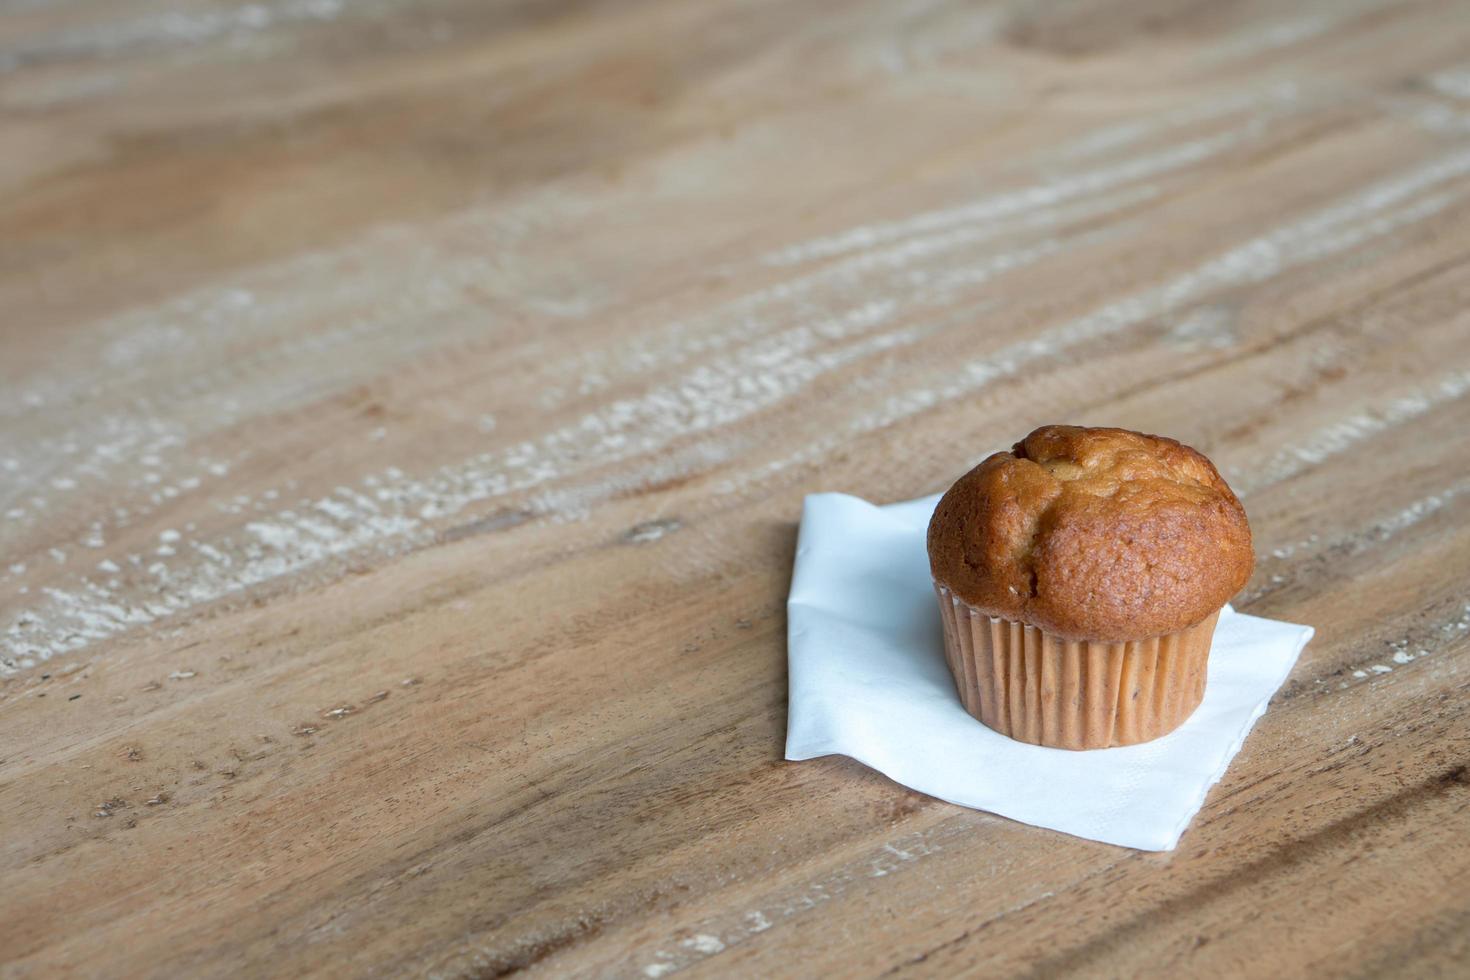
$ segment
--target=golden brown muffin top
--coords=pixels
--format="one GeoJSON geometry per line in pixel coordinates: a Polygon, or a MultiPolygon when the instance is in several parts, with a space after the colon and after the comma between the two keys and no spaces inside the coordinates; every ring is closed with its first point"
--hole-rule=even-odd
{"type": "Polygon", "coordinates": [[[1254,561],[1250,530],[1241,504],[1206,456],[1174,440],[1120,429],[1053,425],[1038,428],[1008,452],[995,453],[962,477],[942,496],[928,528],[928,546],[932,575],[961,599],[988,615],[1027,623],[1064,637],[1106,641],[1141,639],[1191,627],[1222,607],[1249,579],[1254,561]]]}

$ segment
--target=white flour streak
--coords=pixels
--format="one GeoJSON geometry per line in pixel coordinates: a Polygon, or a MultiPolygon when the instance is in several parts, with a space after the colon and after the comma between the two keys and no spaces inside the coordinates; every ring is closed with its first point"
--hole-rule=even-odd
{"type": "Polygon", "coordinates": [[[1317,465],[1367,439],[1417,418],[1442,405],[1460,399],[1470,392],[1470,370],[1450,374],[1424,386],[1424,390],[1361,411],[1318,430],[1277,453],[1257,472],[1239,481],[1242,495],[1285,480],[1317,465]]]}
{"type": "Polygon", "coordinates": [[[1355,18],[1382,7],[1378,0],[1335,0],[1329,7],[1330,12],[1307,14],[1299,17],[1255,27],[1237,34],[1199,55],[1201,62],[1212,66],[1294,46],[1327,33],[1355,18]]]}
{"type": "Polygon", "coordinates": [[[0,544],[25,532],[42,516],[106,494],[127,504],[113,509],[110,525],[118,530],[146,517],[190,491],[209,490],[249,453],[248,443],[225,458],[202,457],[186,450],[200,438],[268,413],[292,410],[435,349],[457,342],[484,342],[499,334],[506,310],[522,312],[541,286],[526,283],[506,256],[542,223],[575,221],[587,203],[542,191],[511,204],[461,214],[432,228],[381,228],[348,246],[253,268],[227,287],[197,289],[158,306],[126,312],[87,326],[87,341],[61,348],[42,372],[30,372],[21,383],[0,383],[0,426],[8,416],[27,420],[28,439],[7,442],[0,463],[0,544]]]}
{"type": "Polygon", "coordinates": [[[1005,269],[1018,267],[1058,248],[1091,240],[1086,237],[1065,241],[1050,240],[1012,252],[970,259],[953,253],[987,242],[1009,232],[1051,228],[1105,216],[1150,199],[1156,192],[1146,186],[1094,197],[1065,207],[1042,209],[1022,215],[1006,226],[952,228],[848,257],[801,276],[779,282],[736,299],[710,313],[667,326],[657,339],[632,338],[611,357],[601,354],[587,357],[577,369],[578,374],[614,365],[639,373],[668,368],[760,336],[784,325],[822,314],[835,303],[851,303],[860,298],[917,300],[926,303],[943,302],[942,290],[983,283],[1005,269]],[[935,265],[938,256],[952,256],[946,265],[935,265]]]}
{"type": "Polygon", "coordinates": [[[769,929],[774,925],[797,918],[854,889],[866,889],[874,866],[883,865],[895,873],[918,867],[924,859],[941,852],[950,840],[972,834],[977,824],[993,819],[984,814],[968,813],[930,829],[907,835],[899,839],[900,846],[889,843],[860,856],[817,879],[808,879],[769,896],[763,907],[708,920],[691,936],[675,941],[669,948],[652,950],[652,959],[641,968],[645,976],[656,977],[692,965],[769,929]]]}
{"type": "MultiPolygon", "coordinates": [[[[66,352],[52,373],[15,386],[0,386],[0,417],[31,417],[34,430],[52,434],[6,444],[8,466],[0,467],[0,506],[17,501],[62,467],[83,493],[103,486],[142,494],[150,503],[135,508],[134,518],[148,514],[162,502],[228,473],[232,460],[193,458],[183,451],[189,441],[248,418],[245,406],[285,411],[448,341],[493,337],[502,318],[465,296],[478,296],[497,282],[496,260],[478,248],[449,249],[429,245],[401,230],[386,229],[340,252],[307,255],[255,271],[242,286],[194,291],[155,308],[111,318],[93,329],[94,343],[66,352]],[[303,331],[302,324],[321,321],[340,325],[325,331],[303,331]],[[93,405],[105,393],[114,402],[104,412],[93,405]],[[377,271],[383,266],[396,271],[390,278],[377,271]],[[303,299],[300,283],[314,284],[303,299]]],[[[455,227],[467,238],[473,222],[455,227]]]]}
{"type": "Polygon", "coordinates": [[[115,75],[102,73],[31,79],[24,88],[17,86],[4,93],[0,93],[0,105],[31,111],[50,109],[95,97],[117,88],[121,82],[115,75]]]}
{"type": "Polygon", "coordinates": [[[1282,82],[1262,91],[1233,92],[1226,95],[1198,100],[1178,108],[1098,129],[1066,145],[1054,154],[1055,158],[1065,160],[1084,159],[1109,153],[1173,130],[1226,117],[1244,111],[1277,114],[1284,108],[1294,106],[1301,101],[1300,86],[1295,82],[1282,82]]]}
{"type": "Polygon", "coordinates": [[[0,386],[0,416],[75,416],[85,423],[105,414],[90,404],[106,396],[109,412],[119,411],[117,395],[135,395],[126,419],[150,418],[156,409],[213,425],[233,424],[250,397],[268,398],[273,408],[287,407],[444,340],[487,338],[498,330],[503,310],[525,311],[519,304],[536,291],[514,268],[514,250],[539,222],[575,222],[589,205],[580,200],[543,192],[511,204],[461,213],[430,228],[385,226],[342,248],[301,255],[252,269],[227,286],[196,289],[160,305],[124,313],[87,326],[86,342],[58,350],[50,371],[29,377],[25,383],[0,386]],[[313,329],[319,322],[334,325],[328,330],[313,329]]]}
{"type": "Polygon", "coordinates": [[[930,297],[935,301],[953,299],[958,290],[983,284],[1007,272],[1033,263],[1042,258],[1069,248],[1081,247],[1104,237],[1106,233],[1094,233],[1066,240],[1048,239],[1028,248],[1009,253],[1004,253],[974,264],[953,269],[925,270],[915,273],[914,281],[927,287],[930,297]]]}
{"type": "Polygon", "coordinates": [[[1441,510],[1452,501],[1470,490],[1470,478],[1452,485],[1439,492],[1417,500],[1392,516],[1375,524],[1368,534],[1376,540],[1386,540],[1419,523],[1441,510]]]}
{"type": "Polygon", "coordinates": [[[1213,64],[1248,58],[1265,52],[1295,45],[1325,33],[1342,20],[1342,16],[1330,17],[1323,14],[1315,14],[1267,25],[1232,37],[1203,55],[1203,62],[1213,64]]]}
{"type": "Polygon", "coordinates": [[[1105,305],[1092,313],[1010,345],[986,357],[952,367],[949,379],[930,388],[909,391],[891,397],[883,408],[842,426],[836,433],[815,440],[800,452],[749,471],[744,480],[753,483],[808,460],[818,459],[858,437],[886,427],[952,399],[969,394],[1069,348],[1127,330],[1197,302],[1218,291],[1265,281],[1290,268],[1337,254],[1427,218],[1459,199],[1459,195],[1444,192],[1380,214],[1433,186],[1470,173],[1470,150],[1444,156],[1407,174],[1385,180],[1311,216],[1258,237],[1207,262],[1165,284],[1105,305]]]}
{"type": "MultiPolygon", "coordinates": [[[[1004,8],[965,8],[960,16],[932,18],[928,24],[922,22],[935,13],[936,3],[925,1],[914,9],[902,8],[897,10],[898,17],[877,31],[883,39],[872,55],[882,69],[894,75],[902,75],[917,69],[928,68],[954,52],[970,50],[983,43],[992,40],[1008,18],[1004,8]]],[[[897,5],[889,4],[875,9],[871,14],[885,13],[897,5]]]]}
{"type": "MultiPolygon", "coordinates": [[[[783,400],[818,377],[852,361],[913,342],[923,333],[917,327],[880,334],[872,331],[893,316],[893,301],[864,304],[835,317],[798,327],[694,371],[674,384],[612,403],[538,439],[479,456],[416,481],[395,470],[302,507],[248,522],[243,535],[192,548],[185,562],[150,564],[148,572],[158,583],[147,600],[128,599],[137,587],[120,589],[87,579],[69,590],[48,588],[45,602],[19,613],[4,633],[7,649],[0,672],[12,671],[131,628],[367,548],[396,550],[433,539],[432,522],[454,516],[470,505],[539,486],[579,470],[665,449],[671,443],[738,420],[783,400]]],[[[705,445],[698,450],[704,460],[718,459],[718,450],[705,445]]],[[[604,496],[617,488],[616,482],[586,492],[604,496]]]]}
{"type": "Polygon", "coordinates": [[[1366,527],[1324,540],[1317,533],[1302,541],[1273,550],[1270,556],[1275,562],[1284,563],[1273,566],[1286,572],[1273,574],[1268,582],[1250,591],[1242,600],[1254,601],[1278,589],[1294,577],[1294,567],[1326,555],[1335,560],[1358,555],[1386,542],[1437,514],[1454,501],[1470,491],[1470,479],[1464,479],[1432,494],[1419,498],[1396,512],[1377,519],[1366,527]]]}
{"type": "Polygon", "coordinates": [[[1450,106],[1436,102],[1416,103],[1405,106],[1401,103],[1393,106],[1395,112],[1405,116],[1412,122],[1427,131],[1456,136],[1462,136],[1470,131],[1470,115],[1450,106]]]}
{"type": "Polygon", "coordinates": [[[262,31],[282,24],[333,21],[347,8],[346,0],[262,0],[254,3],[216,9],[168,10],[110,23],[82,24],[48,35],[0,48],[0,73],[43,62],[121,54],[133,49],[195,44],[262,31]]]}
{"type": "Polygon", "coordinates": [[[838,234],[793,245],[766,255],[763,261],[770,266],[787,266],[885,244],[908,236],[973,223],[998,221],[1113,189],[1207,160],[1262,134],[1267,126],[1258,118],[1241,127],[1083,173],[1071,175],[990,197],[967,205],[924,212],[894,221],[857,227],[838,234]]]}
{"type": "Polygon", "coordinates": [[[1185,313],[1169,330],[1167,339],[1182,347],[1198,347],[1224,349],[1234,346],[1238,339],[1234,331],[1236,317],[1230,309],[1218,306],[1204,305],[1185,313]]]}
{"type": "MultiPolygon", "coordinates": [[[[0,394],[0,415],[30,415],[43,405],[50,413],[95,399],[104,379],[107,392],[139,388],[136,412],[195,399],[211,406],[211,419],[233,417],[252,394],[249,386],[275,385],[265,395],[281,398],[319,390],[388,345],[400,353],[407,338],[416,350],[449,325],[471,335],[464,318],[464,295],[494,279],[494,264],[480,256],[459,256],[406,238],[400,231],[383,231],[367,243],[338,252],[307,255],[259,271],[250,281],[255,288],[202,289],[154,308],[114,317],[91,329],[97,343],[79,353],[92,363],[74,361],[53,375],[0,394]],[[206,362],[204,369],[157,384],[158,355],[164,351],[176,363],[206,362]],[[301,321],[318,316],[344,325],[327,331],[302,332],[301,321]],[[420,328],[406,336],[395,328],[413,321],[420,328]],[[393,268],[398,275],[384,280],[377,263],[393,268]],[[301,282],[314,284],[308,299],[300,298],[301,282]],[[324,382],[311,380],[327,371],[324,382]]],[[[475,321],[483,335],[486,317],[480,310],[475,321]]]]}
{"type": "Polygon", "coordinates": [[[1431,76],[1428,81],[1431,87],[1441,94],[1455,98],[1470,100],[1470,67],[1457,67],[1452,69],[1439,72],[1431,76]]]}
{"type": "Polygon", "coordinates": [[[65,460],[70,476],[52,478],[51,489],[74,490],[78,479],[102,479],[112,467],[125,462],[149,465],[148,460],[156,462],[159,454],[182,444],[182,426],[154,418],[138,419],[120,415],[99,418],[87,429],[71,430],[62,437],[45,439],[29,445],[16,442],[11,445],[25,467],[0,476],[0,500],[16,499],[29,488],[36,485],[38,476],[59,460],[65,460]]]}

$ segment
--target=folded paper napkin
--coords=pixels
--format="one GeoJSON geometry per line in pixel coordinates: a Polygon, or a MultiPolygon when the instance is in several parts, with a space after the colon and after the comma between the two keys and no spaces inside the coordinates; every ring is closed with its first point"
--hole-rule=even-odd
{"type": "Polygon", "coordinates": [[[802,760],[830,754],[847,755],[916,790],[955,803],[1094,840],[1148,850],[1171,850],[1312,636],[1312,628],[1223,611],[1215,633],[1204,701],[1184,725],[1164,738],[1140,745],[1078,752],[1023,744],[991,731],[964,711],[944,660],[940,617],[927,562],[925,530],[938,496],[881,507],[842,493],[806,497],[788,606],[789,710],[786,759],[802,760]]]}

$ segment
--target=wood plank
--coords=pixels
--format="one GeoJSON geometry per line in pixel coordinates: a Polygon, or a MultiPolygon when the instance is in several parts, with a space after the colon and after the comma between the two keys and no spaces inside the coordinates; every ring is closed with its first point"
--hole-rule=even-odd
{"type": "Polygon", "coordinates": [[[1470,961],[1470,723],[1470,237],[1470,18],[1461,2],[1186,5],[1140,0],[1055,4],[495,3],[0,1],[0,579],[0,976],[501,975],[1459,975],[1470,961]],[[841,757],[786,764],[784,607],[802,495],[835,489],[886,502],[934,492],[995,447],[1057,419],[1175,434],[1209,453],[1244,496],[1261,555],[1238,608],[1315,625],[1319,633],[1175,852],[1148,855],[1059,835],[923,797],[841,757]]]}

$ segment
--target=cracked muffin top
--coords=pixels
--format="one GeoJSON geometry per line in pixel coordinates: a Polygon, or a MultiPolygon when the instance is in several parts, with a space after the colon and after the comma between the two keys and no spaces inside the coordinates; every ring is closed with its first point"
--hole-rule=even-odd
{"type": "Polygon", "coordinates": [[[1029,624],[1065,638],[1110,641],[1142,639],[1191,627],[1221,608],[1247,581],[1255,564],[1249,527],[1241,504],[1206,456],[1174,440],[1120,429],[1052,425],[1038,428],[1008,452],[995,453],[958,480],[941,498],[928,528],[928,550],[934,579],[986,615],[1029,624]]]}

